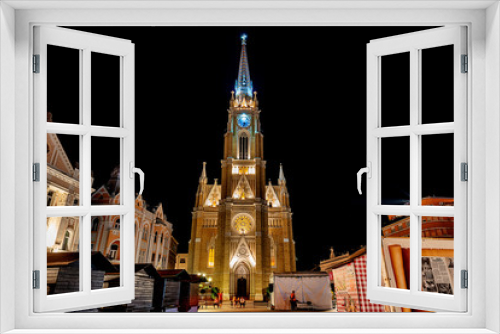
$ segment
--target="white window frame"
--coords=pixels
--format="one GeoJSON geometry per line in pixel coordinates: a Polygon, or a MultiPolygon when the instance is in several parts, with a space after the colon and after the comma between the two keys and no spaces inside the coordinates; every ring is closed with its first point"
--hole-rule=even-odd
{"type": "Polygon", "coordinates": [[[500,333],[500,280],[500,230],[498,222],[500,217],[500,118],[498,111],[500,107],[500,13],[497,1],[445,1],[423,2],[414,1],[326,2],[268,2],[252,1],[221,4],[215,1],[199,2],[105,2],[83,1],[74,2],[24,1],[13,0],[0,3],[0,256],[0,332],[6,332],[15,329],[15,333],[38,333],[45,329],[67,333],[86,328],[93,329],[92,333],[108,333],[112,330],[127,329],[127,333],[140,333],[153,328],[162,329],[163,333],[176,332],[175,328],[183,328],[193,332],[231,332],[228,328],[254,328],[256,332],[266,332],[262,328],[290,332],[282,329],[290,327],[302,332],[341,332],[349,327],[349,333],[412,332],[457,332],[459,328],[468,333],[500,333]],[[469,208],[468,213],[470,242],[468,243],[469,265],[468,313],[405,314],[312,314],[308,313],[252,314],[213,314],[208,316],[199,314],[98,314],[34,314],[31,285],[31,271],[32,265],[26,245],[31,245],[32,202],[25,200],[32,191],[31,172],[32,115],[30,70],[32,37],[31,32],[33,24],[88,25],[343,25],[423,25],[466,24],[469,28],[469,54],[473,72],[470,76],[468,141],[470,156],[469,208]],[[139,322],[143,329],[136,329],[139,322]]]}
{"type": "MultiPolygon", "coordinates": [[[[134,46],[130,41],[57,27],[34,26],[34,54],[38,54],[40,59],[39,72],[33,75],[34,91],[34,148],[34,162],[40,164],[40,181],[33,184],[34,212],[34,253],[34,269],[39,271],[40,287],[47,287],[47,264],[45,232],[47,218],[75,216],[80,219],[79,278],[80,289],[76,292],[47,295],[47,289],[34,289],[34,312],[47,312],[65,310],[78,310],[127,303],[134,298],[134,252],[133,223],[135,219],[134,173],[130,174],[134,161],[135,142],[134,137],[134,46]],[[47,122],[47,103],[48,45],[52,45],[79,50],[80,56],[80,124],[70,124],[47,122]],[[48,133],[80,136],[80,206],[47,206],[47,164],[46,143],[48,133]],[[120,278],[120,286],[112,289],[91,289],[91,239],[92,217],[117,216],[126,223],[119,226],[121,243],[120,278]],[[119,57],[120,75],[120,104],[119,127],[96,126],[91,120],[91,57],[92,51],[119,57]],[[120,180],[120,203],[116,205],[91,205],[91,139],[104,137],[119,139],[120,170],[123,176],[120,180]]],[[[111,248],[105,250],[105,256],[110,256],[111,248]]]]}
{"type": "Polygon", "coordinates": [[[369,43],[367,50],[367,160],[370,171],[367,182],[367,298],[374,302],[418,309],[456,311],[462,312],[467,309],[466,300],[467,290],[461,288],[461,270],[467,270],[467,240],[466,236],[467,218],[467,182],[461,181],[461,163],[467,163],[467,132],[466,126],[467,104],[467,73],[461,73],[461,55],[467,55],[466,27],[458,25],[438,28],[374,40],[369,43]],[[420,291],[421,283],[421,220],[423,216],[454,217],[454,293],[450,295],[420,291]],[[447,45],[453,45],[453,61],[454,121],[445,123],[422,124],[422,95],[421,68],[422,50],[447,45]],[[454,206],[421,206],[422,195],[420,190],[422,183],[421,167],[422,135],[451,134],[454,139],[454,147],[445,148],[453,151],[454,206]],[[410,289],[401,289],[385,287],[381,277],[383,263],[382,258],[381,215],[395,215],[410,216],[410,289]],[[382,127],[381,95],[382,57],[404,52],[409,52],[410,92],[409,125],[382,127]],[[408,138],[410,144],[408,148],[410,154],[409,165],[410,205],[383,205],[380,200],[384,183],[381,174],[382,164],[381,153],[383,149],[382,139],[391,137],[408,138]]]}

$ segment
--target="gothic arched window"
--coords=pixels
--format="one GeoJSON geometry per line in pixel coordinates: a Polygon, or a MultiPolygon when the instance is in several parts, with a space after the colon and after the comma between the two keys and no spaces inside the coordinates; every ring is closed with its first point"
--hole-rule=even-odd
{"type": "Polygon", "coordinates": [[[209,250],[208,265],[210,268],[214,267],[215,254],[215,247],[213,246],[211,246],[209,250]]]}
{"type": "Polygon", "coordinates": [[[271,237],[270,244],[270,266],[273,268],[277,267],[276,266],[276,247],[274,243],[274,241],[271,237]]]}
{"type": "Polygon", "coordinates": [[[157,241],[158,232],[155,232],[154,239],[154,243],[158,242],[157,241]]]}
{"type": "Polygon", "coordinates": [[[248,150],[249,144],[249,138],[247,133],[246,132],[242,132],[239,136],[239,159],[248,159],[249,157],[249,148],[248,150]]]}
{"type": "Polygon", "coordinates": [[[209,268],[213,268],[214,267],[215,259],[215,241],[214,237],[212,237],[209,244],[208,261],[208,266],[209,268]]]}
{"type": "Polygon", "coordinates": [[[115,222],[114,227],[115,229],[119,229],[120,227],[120,219],[117,219],[115,222]]]}

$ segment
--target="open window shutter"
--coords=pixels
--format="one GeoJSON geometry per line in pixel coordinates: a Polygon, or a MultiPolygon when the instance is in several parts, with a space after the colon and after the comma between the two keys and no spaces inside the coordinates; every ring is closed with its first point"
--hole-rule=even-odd
{"type": "MultiPolygon", "coordinates": [[[[72,311],[128,303],[134,298],[134,165],[134,45],[130,41],[55,27],[38,26],[34,28],[33,86],[34,92],[34,252],[33,270],[34,286],[34,312],[72,311]],[[114,126],[104,126],[92,120],[92,107],[99,104],[96,92],[92,105],[91,94],[93,81],[91,75],[107,75],[90,71],[95,57],[112,57],[116,62],[116,111],[114,126]],[[94,168],[99,165],[97,161],[91,162],[92,151],[106,139],[118,144],[110,148],[119,158],[119,171],[115,177],[114,189],[116,201],[99,206],[91,197],[100,185],[92,185],[94,168]],[[51,120],[47,118],[51,111],[48,104],[49,78],[56,73],[59,79],[67,74],[67,80],[77,80],[74,104],[68,105],[66,113],[77,113],[77,119],[74,123],[63,121],[60,113],[51,120]],[[62,140],[64,136],[74,138],[78,166],[70,163],[62,140]],[[93,233],[106,229],[106,238],[113,242],[103,249],[96,249],[93,233]],[[63,54],[76,55],[70,67],[65,68],[67,61],[53,62],[57,50],[63,54]],[[108,222],[104,228],[99,223],[99,219],[108,222]],[[113,280],[104,284],[105,277],[113,280]],[[58,150],[57,154],[52,154],[52,150],[58,150]],[[59,183],[53,184],[58,177],[59,183]]],[[[51,91],[51,98],[68,93],[51,91]]],[[[56,86],[64,85],[66,79],[62,79],[56,86]]]]}
{"type": "Polygon", "coordinates": [[[367,46],[367,161],[369,170],[367,176],[367,234],[368,278],[367,295],[371,302],[402,307],[402,311],[419,310],[466,311],[467,290],[461,286],[462,271],[467,270],[466,250],[467,246],[467,184],[463,174],[467,161],[467,72],[471,70],[467,63],[466,28],[456,26],[433,29],[371,41],[367,46]],[[433,198],[423,191],[430,164],[434,166],[442,179],[450,178],[451,195],[440,197],[442,191],[438,186],[433,198]],[[409,186],[406,200],[396,201],[387,194],[387,189],[399,187],[398,182],[409,186]],[[451,110],[448,118],[439,120],[435,116],[444,111],[441,103],[451,110]],[[448,156],[450,162],[448,172],[442,173],[438,171],[448,156]],[[443,154],[429,162],[429,149],[443,154]],[[445,145],[432,144],[433,139],[448,138],[445,145]],[[408,102],[392,105],[407,93],[408,102]],[[445,67],[451,70],[440,76],[439,71],[445,67]],[[432,76],[432,92],[426,86],[432,76]],[[442,55],[446,61],[444,65],[438,65],[442,55]],[[428,96],[435,96],[431,104],[428,96]],[[397,64],[397,57],[404,60],[397,64]],[[436,79],[440,86],[436,89],[436,79]],[[431,74],[429,68],[435,68],[431,74]]]}

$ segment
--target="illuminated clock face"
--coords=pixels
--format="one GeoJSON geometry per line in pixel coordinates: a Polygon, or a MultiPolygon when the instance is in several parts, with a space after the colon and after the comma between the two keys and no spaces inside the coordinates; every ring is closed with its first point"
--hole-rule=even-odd
{"type": "Polygon", "coordinates": [[[241,114],[238,119],[238,125],[241,127],[248,127],[250,124],[250,116],[249,116],[245,114],[241,114]]]}
{"type": "Polygon", "coordinates": [[[235,230],[236,230],[241,234],[247,233],[251,231],[252,227],[252,222],[251,218],[245,215],[241,215],[241,216],[236,217],[233,222],[233,226],[235,230]]]}

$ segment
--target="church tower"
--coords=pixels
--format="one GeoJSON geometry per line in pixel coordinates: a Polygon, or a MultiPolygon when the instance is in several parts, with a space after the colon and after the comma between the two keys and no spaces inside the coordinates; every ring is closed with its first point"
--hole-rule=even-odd
{"type": "Polygon", "coordinates": [[[192,230],[189,248],[188,271],[193,274],[204,274],[212,281],[212,285],[221,288],[225,299],[234,296],[242,296],[254,300],[262,300],[269,283],[269,275],[273,272],[292,272],[296,270],[295,243],[293,239],[292,217],[283,166],[280,167],[277,185],[270,183],[266,184],[266,164],[263,153],[263,135],[261,131],[259,103],[251,81],[247,54],[246,35],[242,35],[238,76],[229,102],[227,130],[224,136],[224,149],[221,164],[221,183],[216,178],[213,184],[209,184],[204,162],[196,197],[195,205],[192,215],[192,230]]]}

